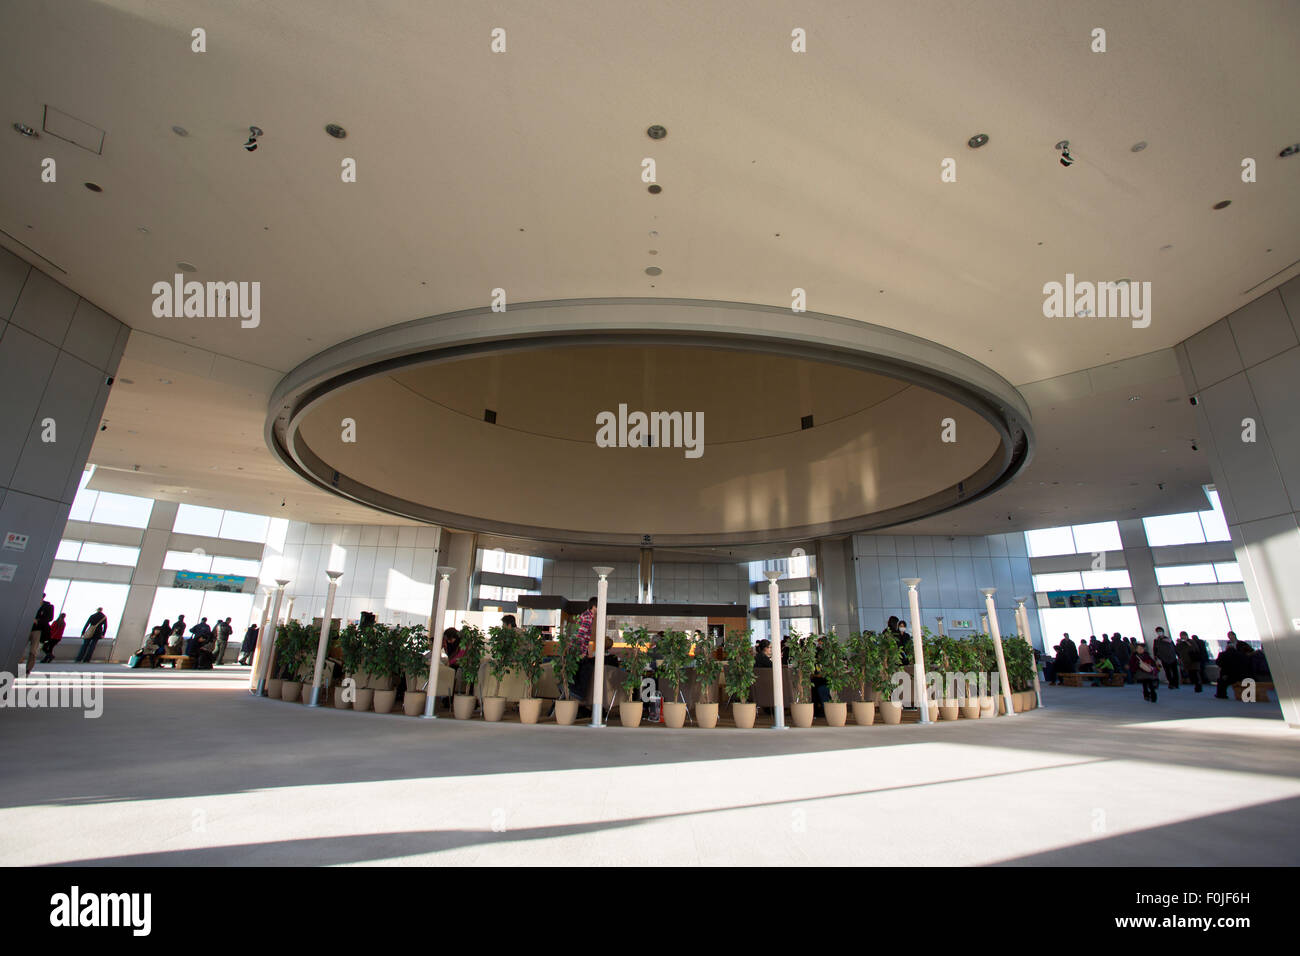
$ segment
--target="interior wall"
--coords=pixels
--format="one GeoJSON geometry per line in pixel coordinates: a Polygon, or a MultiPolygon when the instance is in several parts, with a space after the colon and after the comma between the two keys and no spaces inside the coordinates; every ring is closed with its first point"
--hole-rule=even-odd
{"type": "Polygon", "coordinates": [[[40,601],[110,390],[106,381],[114,375],[130,332],[128,327],[6,250],[0,249],[0,422],[0,535],[26,535],[25,547],[0,549],[0,642],[0,669],[15,673],[18,660],[25,657],[30,626],[40,601]]]}

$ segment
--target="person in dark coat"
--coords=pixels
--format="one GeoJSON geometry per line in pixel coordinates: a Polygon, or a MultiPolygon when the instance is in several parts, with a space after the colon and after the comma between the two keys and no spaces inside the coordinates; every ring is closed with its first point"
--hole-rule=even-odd
{"type": "Polygon", "coordinates": [[[64,634],[66,627],[66,613],[60,613],[57,618],[50,626],[50,635],[48,640],[42,643],[42,647],[45,652],[45,656],[40,663],[50,663],[54,661],[54,651],[64,634]]]}
{"type": "Polygon", "coordinates": [[[1215,697],[1221,699],[1227,699],[1226,690],[1228,686],[1238,683],[1245,677],[1249,676],[1248,667],[1248,659],[1240,652],[1235,634],[1230,631],[1227,647],[1217,656],[1216,661],[1220,671],[1216,687],[1215,697]]]}
{"type": "Polygon", "coordinates": [[[1144,699],[1154,703],[1157,699],[1157,692],[1160,668],[1158,662],[1148,653],[1144,643],[1139,642],[1130,659],[1130,670],[1136,682],[1142,685],[1144,699]]]}
{"type": "Polygon", "coordinates": [[[259,628],[257,624],[250,624],[242,640],[239,657],[237,659],[237,663],[243,665],[251,665],[252,656],[255,651],[258,638],[259,628]]]}
{"type": "Polygon", "coordinates": [[[51,623],[54,619],[55,611],[54,605],[46,600],[43,593],[41,602],[35,615],[29,637],[29,645],[25,671],[30,674],[34,670],[37,660],[37,654],[41,645],[49,639],[51,631],[51,623]]]}
{"type": "Polygon", "coordinates": [[[1172,640],[1164,633],[1163,629],[1157,628],[1157,633],[1154,643],[1154,655],[1163,667],[1168,685],[1171,690],[1179,688],[1179,666],[1176,648],[1172,640]]]}
{"type": "Polygon", "coordinates": [[[82,633],[83,644],[75,659],[75,663],[91,663],[96,645],[106,632],[107,624],[107,617],[103,612],[103,608],[99,607],[87,620],[82,633]]]}

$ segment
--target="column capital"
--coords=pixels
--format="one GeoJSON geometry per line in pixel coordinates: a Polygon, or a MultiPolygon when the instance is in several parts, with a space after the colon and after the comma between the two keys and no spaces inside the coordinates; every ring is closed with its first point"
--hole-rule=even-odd
{"type": "Polygon", "coordinates": [[[276,579],[276,583],[279,589],[284,589],[290,581],[292,579],[276,579]]]}
{"type": "Polygon", "coordinates": [[[784,572],[780,571],[765,571],[764,574],[769,582],[775,582],[783,576],[784,572]]]}
{"type": "Polygon", "coordinates": [[[991,598],[996,592],[998,588],[992,587],[985,588],[979,588],[982,594],[987,598],[991,598]]]}
{"type": "Polygon", "coordinates": [[[615,569],[612,567],[593,567],[593,570],[603,579],[608,577],[615,569]]]}
{"type": "Polygon", "coordinates": [[[915,590],[921,581],[923,579],[917,578],[908,578],[900,580],[911,590],[915,590]]]}
{"type": "Polygon", "coordinates": [[[326,573],[329,578],[331,582],[336,582],[341,575],[342,577],[343,571],[327,570],[326,573]]]}
{"type": "Polygon", "coordinates": [[[438,566],[437,569],[439,576],[445,579],[450,577],[457,570],[455,567],[445,566],[438,566]]]}

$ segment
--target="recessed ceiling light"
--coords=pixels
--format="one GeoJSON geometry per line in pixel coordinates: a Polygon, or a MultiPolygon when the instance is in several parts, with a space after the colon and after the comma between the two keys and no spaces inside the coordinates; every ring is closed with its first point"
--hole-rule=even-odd
{"type": "Polygon", "coordinates": [[[1215,210],[1220,210],[1225,208],[1231,204],[1231,200],[1224,200],[1215,204],[1212,208],[1215,210]]]}
{"type": "Polygon", "coordinates": [[[137,228],[138,233],[149,235],[150,231],[146,226],[141,226],[137,228]]]}
{"type": "Polygon", "coordinates": [[[656,276],[660,275],[662,273],[662,269],[658,267],[653,266],[645,268],[645,272],[647,275],[656,276]]]}
{"type": "Polygon", "coordinates": [[[666,137],[667,133],[666,128],[660,125],[651,125],[646,131],[648,136],[652,139],[658,140],[666,137]]]}
{"type": "Polygon", "coordinates": [[[648,254],[652,255],[656,255],[658,254],[658,250],[650,249],[652,250],[648,250],[648,254]]]}
{"type": "Polygon", "coordinates": [[[1300,153],[1300,143],[1296,143],[1286,147],[1280,151],[1279,156],[1281,158],[1288,157],[1300,153]]]}
{"type": "Polygon", "coordinates": [[[652,194],[658,194],[662,191],[662,187],[658,184],[653,184],[648,187],[648,191],[652,194]]]}
{"type": "Polygon", "coordinates": [[[348,132],[340,125],[332,123],[325,126],[325,131],[331,136],[338,139],[346,138],[348,132]]]}
{"type": "Polygon", "coordinates": [[[1069,140],[1061,140],[1055,145],[1055,149],[1059,151],[1065,151],[1069,149],[1069,140]]]}
{"type": "Polygon", "coordinates": [[[12,124],[14,130],[24,136],[32,138],[38,138],[38,133],[34,128],[22,123],[16,122],[12,124]]]}
{"type": "Polygon", "coordinates": [[[1130,402],[1134,402],[1140,400],[1140,396],[1134,395],[1135,396],[1130,396],[1128,400],[1130,402]]]}
{"type": "Polygon", "coordinates": [[[102,187],[95,183],[91,182],[85,182],[83,185],[89,190],[93,192],[100,193],[103,191],[102,187]]]}
{"type": "Polygon", "coordinates": [[[659,234],[657,230],[652,230],[650,231],[649,232],[649,236],[652,237],[657,237],[659,234]]]}
{"type": "Polygon", "coordinates": [[[1166,244],[1161,246],[1159,251],[1167,251],[1173,248],[1173,244],[1166,244]]]}
{"type": "Polygon", "coordinates": [[[165,385],[169,385],[172,384],[172,380],[163,378],[158,378],[158,382],[165,385]]]}
{"type": "Polygon", "coordinates": [[[176,135],[183,137],[187,137],[189,133],[187,129],[178,125],[173,125],[171,128],[176,135]]]}
{"type": "Polygon", "coordinates": [[[1131,152],[1137,153],[1147,148],[1148,143],[1145,141],[1139,141],[1131,146],[1131,152]]]}
{"type": "Polygon", "coordinates": [[[989,136],[983,132],[972,136],[968,141],[968,146],[973,149],[979,148],[986,144],[989,140],[989,136]]]}
{"type": "Polygon", "coordinates": [[[191,263],[183,261],[177,261],[176,266],[181,272],[188,273],[192,273],[197,271],[197,266],[191,263]]]}

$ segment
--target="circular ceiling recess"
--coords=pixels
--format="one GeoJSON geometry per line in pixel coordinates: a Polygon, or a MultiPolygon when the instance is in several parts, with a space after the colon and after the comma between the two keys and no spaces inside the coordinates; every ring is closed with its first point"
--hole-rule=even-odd
{"type": "Polygon", "coordinates": [[[1027,406],[1015,388],[987,367],[950,349],[894,330],[833,316],[737,303],[649,298],[513,303],[504,314],[481,309],[422,319],[363,335],[317,355],[289,373],[273,393],[264,435],[274,455],[306,479],[335,494],[395,515],[457,529],[571,543],[639,545],[648,534],[657,546],[714,546],[778,542],[877,529],[939,513],[985,496],[1011,480],[1031,459],[1033,439],[1027,406]]]}

